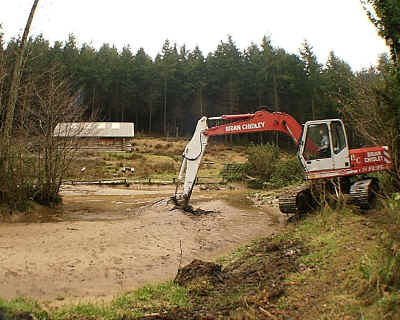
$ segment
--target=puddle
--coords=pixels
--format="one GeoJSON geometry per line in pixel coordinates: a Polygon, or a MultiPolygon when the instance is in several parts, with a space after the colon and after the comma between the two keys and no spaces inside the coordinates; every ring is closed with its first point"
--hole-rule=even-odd
{"type": "MultiPolygon", "coordinates": [[[[33,213],[12,218],[9,222],[36,223],[47,223],[77,221],[107,221],[128,219],[132,219],[144,213],[146,209],[161,202],[168,208],[167,201],[173,193],[173,187],[120,188],[101,186],[64,186],[62,189],[63,203],[55,208],[48,208],[44,207],[34,208],[33,213]]],[[[212,211],[218,211],[207,206],[211,199],[224,202],[224,206],[231,207],[238,209],[245,215],[248,213],[255,213],[266,214],[271,217],[271,222],[279,224],[279,219],[275,211],[270,208],[257,206],[247,197],[246,193],[240,192],[216,192],[214,196],[207,192],[196,191],[192,199],[191,204],[196,212],[205,212],[212,215],[212,211]]]]}
{"type": "Polygon", "coordinates": [[[280,209],[267,206],[260,206],[255,204],[252,200],[248,198],[246,193],[240,192],[226,192],[224,193],[220,193],[215,196],[213,200],[223,203],[222,209],[214,208],[209,208],[210,196],[204,195],[196,199],[192,199],[191,204],[194,210],[202,210],[207,211],[211,210],[217,212],[221,210],[223,211],[227,208],[232,208],[239,209],[240,212],[242,212],[244,217],[248,216],[249,214],[253,215],[255,214],[269,217],[271,226],[281,224],[285,218],[279,210],[280,209]]]}
{"type": "MultiPolygon", "coordinates": [[[[218,200],[224,201],[227,205],[247,212],[251,211],[252,212],[260,212],[268,214],[272,214],[272,208],[267,206],[266,207],[258,206],[250,199],[248,197],[246,193],[229,193],[231,194],[219,195],[219,197],[215,197],[215,200],[220,199],[218,200]]],[[[210,197],[206,198],[200,198],[192,202],[193,207],[200,206],[200,210],[201,208],[201,203],[205,203],[210,201],[210,197]]]]}

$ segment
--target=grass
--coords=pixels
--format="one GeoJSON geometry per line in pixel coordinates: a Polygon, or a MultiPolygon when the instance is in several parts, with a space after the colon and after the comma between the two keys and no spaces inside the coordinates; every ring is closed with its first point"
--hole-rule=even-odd
{"type": "MultiPolygon", "coordinates": [[[[188,141],[181,139],[168,139],[143,137],[135,140],[132,152],[110,152],[83,154],[72,165],[67,174],[66,179],[88,180],[101,178],[106,179],[125,177],[133,179],[146,179],[150,178],[164,181],[176,178],[182,162],[182,153],[188,141]],[[125,174],[121,171],[123,167],[135,168],[134,173],[125,174]]],[[[208,149],[207,147],[198,175],[201,177],[218,177],[226,162],[243,162],[246,160],[243,147],[227,147],[222,144],[210,144],[208,149]]]]}
{"type": "Polygon", "coordinates": [[[146,314],[159,313],[176,308],[190,308],[191,305],[187,293],[187,289],[176,284],[171,281],[156,285],[149,285],[134,291],[128,292],[116,298],[109,303],[101,303],[95,304],[91,303],[72,305],[46,311],[35,301],[24,298],[18,298],[7,301],[0,299],[0,319],[50,319],[54,320],[69,319],[101,319],[105,320],[128,319],[132,319],[145,316],[146,314]]]}
{"type": "Polygon", "coordinates": [[[190,304],[187,299],[186,293],[187,293],[186,289],[177,285],[171,281],[170,282],[164,283],[154,286],[146,286],[135,291],[123,295],[114,300],[111,305],[112,309],[127,311],[127,307],[131,311],[133,306],[141,312],[144,309],[149,307],[151,308],[155,307],[160,309],[167,308],[172,306],[177,307],[188,307],[190,304]],[[149,301],[153,303],[153,305],[149,305],[149,301]]]}
{"type": "Polygon", "coordinates": [[[239,248],[232,252],[228,255],[219,257],[216,259],[216,263],[220,264],[224,266],[225,266],[232,262],[240,259],[243,258],[244,255],[248,253],[249,245],[246,245],[239,248]]]}
{"type": "Polygon", "coordinates": [[[48,315],[46,311],[43,310],[39,303],[31,299],[22,297],[17,298],[13,299],[7,301],[0,298],[0,319],[6,319],[4,320],[12,319],[14,316],[17,320],[19,318],[23,319],[26,316],[30,314],[35,314],[36,317],[40,319],[47,319],[48,315]]]}
{"type": "Polygon", "coordinates": [[[8,301],[0,300],[0,312],[10,317],[32,313],[39,319],[133,319],[156,313],[166,319],[188,319],[206,317],[233,319],[261,319],[265,318],[280,319],[381,319],[400,319],[400,251],[398,243],[400,235],[398,203],[393,198],[384,209],[363,213],[347,208],[334,211],[328,208],[314,213],[299,221],[289,224],[284,232],[274,237],[257,239],[216,261],[223,266],[221,275],[216,280],[210,275],[202,275],[183,286],[170,282],[149,286],[123,294],[109,303],[97,304],[83,304],[45,311],[36,302],[21,298],[8,301]]]}
{"type": "Polygon", "coordinates": [[[149,313],[161,313],[165,310],[173,308],[186,307],[190,307],[186,294],[186,289],[177,285],[173,281],[156,285],[149,285],[134,291],[126,293],[114,299],[111,303],[98,305],[90,304],[86,304],[69,307],[59,311],[55,314],[54,319],[75,319],[76,316],[82,316],[86,318],[90,318],[110,320],[125,318],[127,319],[141,317],[149,313]]]}
{"type": "MultiPolygon", "coordinates": [[[[327,209],[298,223],[292,231],[295,237],[301,238],[309,249],[310,253],[298,259],[301,272],[292,274],[285,280],[290,284],[286,296],[281,299],[285,305],[296,306],[297,310],[295,314],[303,314],[304,319],[342,319],[346,317],[353,319],[399,319],[394,316],[394,311],[400,312],[399,287],[400,283],[399,278],[392,278],[398,273],[400,264],[387,249],[394,238],[385,236],[386,232],[381,219],[382,211],[371,212],[367,216],[347,209],[336,211],[327,209]],[[385,244],[383,239],[392,239],[385,244]]],[[[392,211],[393,218],[397,219],[399,213],[392,211]]],[[[386,219],[392,220],[388,216],[384,215],[386,219]]]]}

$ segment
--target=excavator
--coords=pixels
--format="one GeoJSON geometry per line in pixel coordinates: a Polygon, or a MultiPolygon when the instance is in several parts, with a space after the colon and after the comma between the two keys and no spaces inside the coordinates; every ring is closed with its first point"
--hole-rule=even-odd
{"type": "Polygon", "coordinates": [[[308,121],[303,125],[299,124],[291,115],[280,112],[270,112],[266,110],[259,110],[254,113],[231,115],[224,115],[216,117],[202,117],[197,123],[193,136],[186,146],[182,155],[183,159],[178,177],[175,194],[172,198],[176,206],[185,210],[191,208],[189,202],[196,180],[199,167],[210,136],[227,135],[272,131],[281,132],[291,137],[298,148],[297,155],[304,172],[305,183],[290,190],[279,196],[279,207],[282,213],[291,214],[302,214],[312,210],[321,199],[322,194],[330,193],[338,199],[340,195],[346,195],[350,202],[362,209],[369,209],[373,204],[378,186],[378,180],[368,174],[392,169],[393,164],[388,146],[379,146],[354,149],[349,149],[348,141],[345,127],[341,119],[332,119],[308,121]],[[223,124],[208,127],[208,122],[222,120],[223,124]]]}

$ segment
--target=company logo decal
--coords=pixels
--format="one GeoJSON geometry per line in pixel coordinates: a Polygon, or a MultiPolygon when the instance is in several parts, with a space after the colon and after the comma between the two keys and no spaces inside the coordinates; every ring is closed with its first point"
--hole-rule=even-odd
{"type": "Polygon", "coordinates": [[[265,122],[259,122],[257,123],[251,123],[239,125],[236,125],[226,126],[225,129],[226,132],[239,131],[244,131],[248,130],[264,128],[265,126],[265,122]]]}

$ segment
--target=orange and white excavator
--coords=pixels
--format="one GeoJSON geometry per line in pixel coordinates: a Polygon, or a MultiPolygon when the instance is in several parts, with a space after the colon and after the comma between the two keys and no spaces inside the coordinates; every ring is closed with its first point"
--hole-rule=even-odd
{"type": "Polygon", "coordinates": [[[226,135],[272,131],[279,131],[290,136],[298,147],[298,157],[305,174],[305,180],[310,182],[294,189],[279,197],[279,208],[284,213],[303,213],[309,211],[319,196],[321,185],[328,186],[324,191],[328,189],[334,194],[348,194],[350,201],[362,209],[368,209],[371,205],[378,184],[376,178],[368,177],[367,174],[392,169],[393,164],[388,146],[380,146],[355,149],[349,149],[345,127],[341,119],[313,120],[301,125],[291,116],[285,113],[261,110],[251,114],[225,115],[217,117],[202,117],[198,122],[193,136],[185,148],[183,154],[183,159],[178,178],[178,182],[183,182],[183,191],[178,191],[178,184],[175,194],[172,198],[176,205],[184,209],[189,208],[189,201],[196,181],[197,173],[210,136],[226,135]],[[222,120],[227,123],[209,128],[207,123],[214,120],[222,120]]]}

